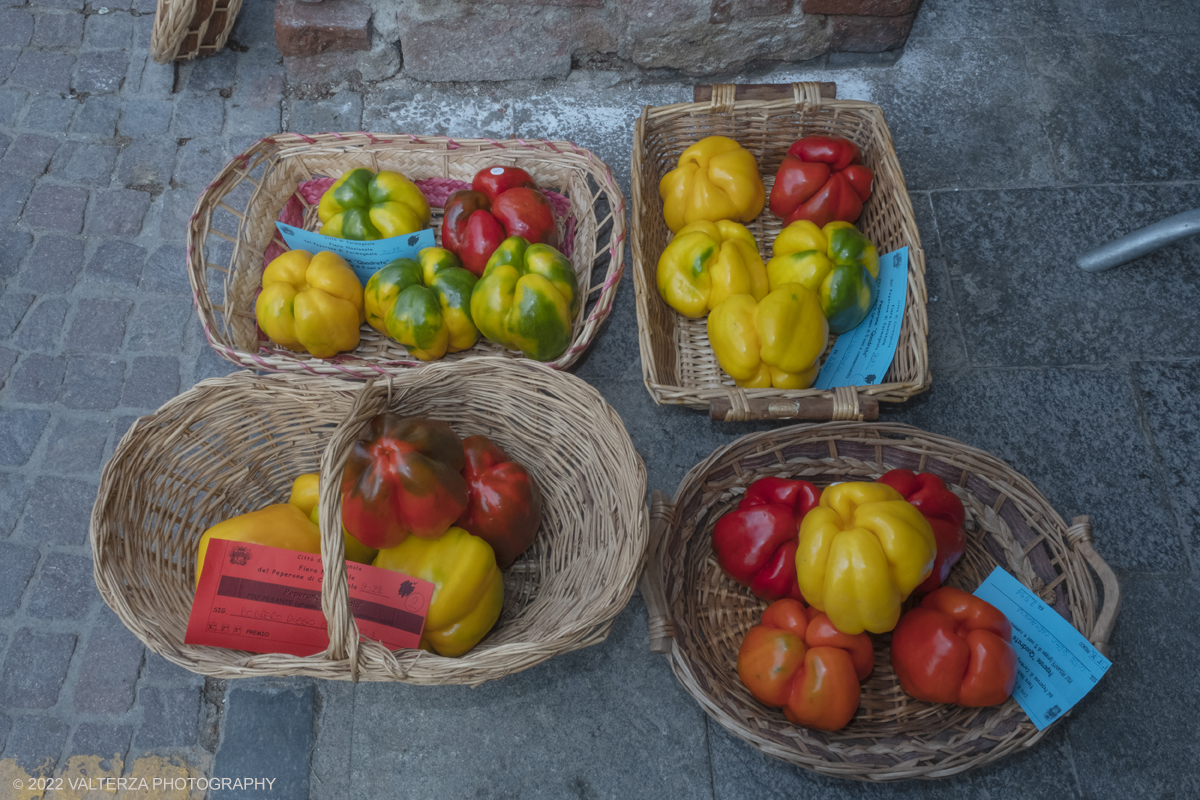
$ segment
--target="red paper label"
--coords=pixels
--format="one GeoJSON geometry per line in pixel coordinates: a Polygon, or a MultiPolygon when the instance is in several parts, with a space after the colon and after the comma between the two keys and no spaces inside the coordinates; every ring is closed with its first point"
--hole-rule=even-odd
{"type": "MultiPolygon", "coordinates": [[[[327,623],[321,608],[321,589],[324,573],[319,555],[242,542],[212,539],[207,549],[205,563],[188,622],[184,643],[266,653],[283,653],[306,657],[328,648],[327,623]]],[[[350,604],[361,635],[379,641],[392,650],[418,647],[434,588],[432,583],[396,572],[352,562],[346,562],[350,604]]]]}

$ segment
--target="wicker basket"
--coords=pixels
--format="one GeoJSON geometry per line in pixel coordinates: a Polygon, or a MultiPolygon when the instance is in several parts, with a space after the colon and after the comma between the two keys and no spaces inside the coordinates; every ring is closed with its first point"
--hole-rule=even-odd
{"type": "MultiPolygon", "coordinates": [[[[241,366],[276,372],[304,372],[364,380],[428,365],[411,357],[405,347],[365,325],[357,350],[324,361],[274,345],[257,327],[254,306],[266,257],[281,251],[275,224],[282,212],[310,231],[318,227],[316,203],[325,184],[313,181],[319,175],[331,180],[356,167],[397,170],[418,183],[431,201],[434,229],[440,244],[441,206],[451,190],[465,187],[479,169],[495,164],[516,165],[528,171],[565,214],[556,214],[562,248],[574,265],[584,303],[574,322],[572,342],[564,354],[548,364],[558,370],[571,366],[589,345],[611,310],[623,269],[624,199],[609,169],[591,153],[567,142],[470,140],[361,133],[309,135],[281,134],[264,138],[228,164],[200,197],[187,231],[188,270],[201,323],[209,343],[220,355],[241,366]]],[[[444,357],[450,361],[481,355],[524,356],[482,339],[471,349],[444,357]]]]}
{"type": "Polygon", "coordinates": [[[173,61],[184,61],[218,52],[223,48],[233,27],[243,0],[158,0],[150,44],[150,54],[157,63],[164,64],[173,61]]]}
{"type": "Polygon", "coordinates": [[[950,439],[903,425],[838,422],[751,434],[721,449],[686,474],[673,503],[657,492],[652,505],[650,557],[641,587],[650,613],[651,649],[668,654],[675,676],[712,717],[728,730],[768,754],[828,776],[873,781],[944,777],[985,764],[1039,741],[1042,737],[1013,698],[998,707],[973,709],[915,701],[900,688],[892,669],[885,637],[877,637],[875,673],[864,683],[860,709],[848,727],[830,734],[789,724],[781,711],[758,704],[736,676],[736,656],[745,632],[757,623],[766,605],[723,574],[711,552],[711,531],[717,519],[735,506],[746,486],[766,474],[807,479],[821,486],[843,480],[872,480],[894,467],[933,472],[944,478],[967,509],[967,550],[946,583],[972,592],[998,564],[1013,574],[1105,652],[1121,597],[1115,575],[1093,549],[1090,521],[1079,516],[1069,528],[1028,481],[995,457],[950,439]],[[1096,585],[1088,564],[1103,584],[1103,608],[1099,606],[1096,585]]]}
{"type": "MultiPolygon", "coordinates": [[[[870,103],[822,98],[821,84],[809,83],[788,86],[785,100],[737,100],[733,85],[713,86],[709,102],[645,108],[635,127],[632,163],[632,257],[643,377],[650,394],[658,404],[680,404],[709,411],[715,419],[862,419],[877,416],[877,401],[900,402],[927,389],[930,383],[927,346],[925,264],[910,199],[881,109],[870,103]],[[882,254],[908,245],[910,264],[905,312],[896,357],[881,384],[833,391],[805,390],[739,389],[719,366],[708,342],[705,319],[691,320],[673,311],[658,294],[655,277],[658,260],[670,239],[658,191],[660,179],[676,165],[682,150],[705,136],[724,135],[735,139],[755,155],[768,192],[788,147],[800,137],[817,134],[835,134],[859,144],[865,164],[875,172],[874,190],[857,224],[882,254]]],[[[766,208],[749,226],[765,260],[782,225],[766,208]]],[[[760,90],[746,96],[764,96],[760,90]]]]}
{"type": "Polygon", "coordinates": [[[531,667],[549,657],[603,641],[634,590],[647,545],[646,472],[617,414],[585,382],[532,362],[489,357],[446,363],[369,384],[294,376],[259,377],[247,372],[202,382],[133,425],[104,469],[90,524],[96,583],[109,606],[151,650],[192,671],[216,677],[303,675],[328,679],[398,681],[417,684],[480,683],[531,667]],[[416,650],[389,651],[376,641],[361,640],[349,609],[340,525],[339,477],[353,445],[371,417],[384,409],[445,420],[461,435],[486,434],[534,474],[543,492],[543,523],[533,546],[505,573],[505,602],[499,623],[479,645],[458,659],[416,650]],[[326,570],[322,600],[330,637],[330,648],[316,656],[264,655],[183,643],[193,597],[196,546],[200,535],[215,522],[286,499],[293,478],[321,470],[322,555],[326,570]]]}

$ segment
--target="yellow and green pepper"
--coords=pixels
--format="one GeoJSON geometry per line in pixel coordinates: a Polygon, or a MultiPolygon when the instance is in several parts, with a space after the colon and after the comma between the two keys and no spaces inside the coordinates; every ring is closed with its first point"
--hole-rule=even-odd
{"type": "Polygon", "coordinates": [[[362,284],[347,263],[335,253],[323,251],[315,255],[303,250],[290,250],[275,258],[263,271],[262,290],[256,301],[256,316],[259,326],[273,342],[293,350],[306,351],[318,358],[329,358],[340,352],[352,350],[359,344],[359,327],[364,320],[362,284]]]}
{"type": "Polygon", "coordinates": [[[691,145],[680,155],[678,166],[663,177],[659,186],[665,221],[673,233],[696,221],[736,220],[745,223],[752,221],[763,209],[766,199],[765,189],[754,156],[733,139],[721,136],[709,136],[691,145]]]}
{"type": "Polygon", "coordinates": [[[851,330],[864,320],[876,299],[879,263],[876,247],[850,223],[840,221],[830,222],[821,229],[809,220],[799,220],[788,225],[777,237],[773,246],[773,256],[766,266],[771,288],[790,282],[797,282],[820,293],[822,311],[829,321],[831,332],[841,334],[851,330]]]}
{"type": "Polygon", "coordinates": [[[828,325],[815,292],[796,283],[779,286],[758,302],[750,294],[738,294],[727,298],[708,316],[707,329],[710,344],[719,364],[742,388],[805,389],[812,385],[819,370],[819,359],[827,344],[828,325]]]}
{"type": "Polygon", "coordinates": [[[701,318],[729,297],[738,294],[748,294],[758,301],[768,293],[767,273],[759,254],[754,237],[744,225],[727,220],[714,222],[701,220],[690,224],[678,231],[659,259],[657,270],[657,283],[660,294],[671,307],[688,317],[701,318]]]}
{"type": "Polygon", "coordinates": [[[567,350],[572,336],[572,324],[580,304],[577,280],[571,262],[557,250],[545,244],[531,244],[522,237],[514,236],[504,240],[489,259],[471,297],[471,316],[480,333],[490,340],[511,349],[522,351],[526,356],[538,361],[551,361],[567,350]]]}
{"type": "Polygon", "coordinates": [[[484,637],[499,618],[504,594],[503,579],[492,548],[487,542],[459,527],[451,527],[445,534],[432,540],[412,535],[395,547],[380,550],[374,561],[374,566],[396,571],[428,581],[436,587],[430,602],[421,643],[423,649],[431,648],[443,656],[456,657],[465,654],[484,637]]]}
{"type": "Polygon", "coordinates": [[[421,191],[403,175],[392,171],[381,171],[377,174],[366,168],[357,168],[347,172],[337,179],[321,197],[318,207],[318,217],[322,223],[321,234],[339,238],[357,240],[374,240],[399,236],[428,228],[431,214],[429,203],[421,191]]]}
{"type": "Polygon", "coordinates": [[[436,247],[421,250],[416,260],[405,258],[396,259],[378,271],[370,278],[364,291],[365,319],[372,327],[405,345],[416,358],[423,360],[439,359],[448,352],[457,352],[473,346],[479,337],[471,317],[470,302],[477,278],[463,267],[457,256],[445,249],[436,247]]]}

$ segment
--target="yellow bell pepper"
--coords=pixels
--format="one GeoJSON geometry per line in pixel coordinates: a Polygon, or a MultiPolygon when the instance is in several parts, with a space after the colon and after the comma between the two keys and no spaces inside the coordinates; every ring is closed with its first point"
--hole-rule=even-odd
{"type": "Polygon", "coordinates": [[[899,492],[885,484],[873,482],[851,482],[831,486],[823,491],[819,505],[805,516],[800,526],[796,561],[797,577],[802,595],[811,606],[825,612],[838,630],[851,635],[863,632],[884,633],[893,630],[900,618],[901,603],[931,573],[938,547],[931,526],[918,509],[903,499],[899,492]]]}
{"type": "Polygon", "coordinates": [[[340,352],[352,350],[359,344],[359,327],[365,319],[362,284],[347,263],[335,253],[323,251],[314,255],[304,250],[291,250],[275,258],[264,271],[262,281],[263,289],[256,302],[256,315],[259,326],[273,342],[293,350],[306,351],[318,358],[329,358],[340,352]]]}
{"type": "Polygon", "coordinates": [[[819,370],[819,360],[826,347],[828,336],[828,323],[821,311],[817,293],[798,284],[784,284],[758,302],[749,294],[735,294],[716,307],[708,317],[707,326],[709,341],[720,366],[743,388],[805,389],[812,385],[819,370]]]}
{"type": "Polygon", "coordinates": [[[765,205],[766,193],[754,156],[734,140],[723,136],[709,136],[691,145],[681,154],[677,167],[660,180],[659,192],[663,202],[665,222],[673,232],[678,232],[686,225],[698,221],[734,220],[747,223],[757,217],[765,205]]]}
{"type": "Polygon", "coordinates": [[[701,220],[690,224],[681,229],[664,250],[657,267],[657,284],[661,296],[672,308],[690,318],[700,318],[731,296],[737,294],[747,294],[760,301],[768,292],[768,277],[753,236],[745,226],[728,220],[713,222],[701,220]]]}
{"type": "Polygon", "coordinates": [[[458,527],[451,527],[445,534],[433,540],[411,535],[396,547],[380,550],[373,566],[396,571],[431,582],[435,587],[430,603],[421,643],[423,649],[431,647],[439,654],[450,657],[461,656],[472,648],[488,633],[500,616],[503,598],[503,580],[491,546],[485,541],[458,527]]]}
{"type": "Polygon", "coordinates": [[[821,229],[807,219],[792,223],[782,230],[773,244],[773,256],[766,267],[771,287],[790,282],[797,282],[819,293],[823,310],[834,333],[845,333],[860,324],[870,311],[876,297],[879,266],[877,251],[873,244],[850,223],[841,221],[830,222],[821,229]]]}
{"type": "MultiPolygon", "coordinates": [[[[311,522],[319,527],[319,473],[307,473],[299,476],[293,482],[288,503],[297,507],[308,516],[311,522]]],[[[371,564],[378,551],[363,544],[353,536],[342,526],[345,559],[364,564],[371,564]]]]}
{"type": "Polygon", "coordinates": [[[245,542],[315,554],[320,554],[320,531],[297,506],[289,504],[273,504],[259,510],[231,518],[210,527],[201,537],[198,548],[196,574],[196,583],[198,587],[210,539],[218,539],[245,542]]]}
{"type": "Polygon", "coordinates": [[[321,197],[318,207],[318,217],[323,224],[320,234],[352,240],[374,240],[399,236],[427,228],[432,214],[426,198],[417,186],[400,173],[384,170],[376,174],[365,168],[356,168],[341,175],[321,197]]]}

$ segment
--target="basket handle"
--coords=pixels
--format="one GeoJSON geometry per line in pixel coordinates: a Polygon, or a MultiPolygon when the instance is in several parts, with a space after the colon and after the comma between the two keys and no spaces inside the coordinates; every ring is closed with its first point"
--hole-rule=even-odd
{"type": "Polygon", "coordinates": [[[716,107],[727,110],[733,102],[743,100],[774,101],[792,99],[798,107],[805,102],[816,105],[823,99],[836,99],[836,82],[810,82],[803,83],[769,84],[720,84],[714,85],[702,84],[694,86],[693,94],[694,102],[710,102],[716,107]]]}
{"type": "Polygon", "coordinates": [[[639,584],[642,596],[647,607],[650,651],[657,653],[669,653],[674,636],[674,629],[668,613],[668,606],[662,579],[662,561],[660,551],[666,539],[666,534],[674,520],[674,507],[666,493],[656,490],[652,494],[650,517],[649,542],[646,560],[639,584]]]}
{"type": "Polygon", "coordinates": [[[324,573],[322,585],[322,610],[326,618],[329,638],[328,659],[336,661],[349,659],[352,679],[357,683],[358,669],[359,633],[349,602],[347,573],[341,523],[342,514],[341,475],[361,429],[360,420],[374,415],[379,409],[367,406],[379,405],[380,393],[372,391],[375,381],[370,381],[359,389],[348,413],[338,426],[322,455],[319,470],[319,514],[321,537],[321,554],[324,573]]]}
{"type": "Polygon", "coordinates": [[[1115,573],[1094,548],[1091,520],[1089,516],[1078,516],[1072,519],[1072,524],[1066,534],[1068,542],[1080,553],[1100,579],[1103,589],[1103,603],[1093,629],[1092,643],[1104,656],[1109,657],[1109,643],[1121,605],[1121,594],[1118,579],[1115,573]]]}
{"type": "Polygon", "coordinates": [[[731,390],[724,396],[711,400],[709,410],[711,419],[721,421],[786,420],[790,419],[823,421],[836,420],[877,420],[879,413],[879,402],[873,396],[861,395],[851,387],[840,387],[833,390],[831,397],[769,398],[748,398],[742,390],[731,390]]]}

